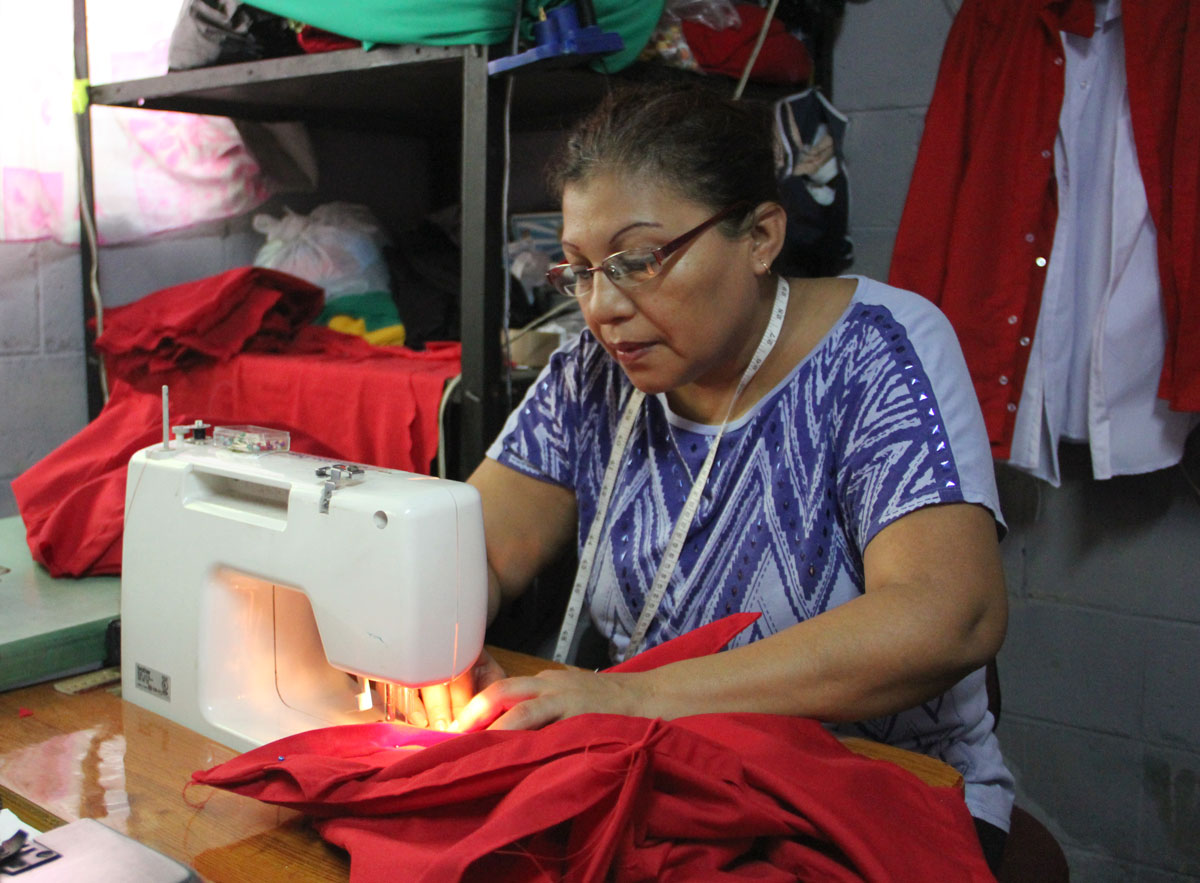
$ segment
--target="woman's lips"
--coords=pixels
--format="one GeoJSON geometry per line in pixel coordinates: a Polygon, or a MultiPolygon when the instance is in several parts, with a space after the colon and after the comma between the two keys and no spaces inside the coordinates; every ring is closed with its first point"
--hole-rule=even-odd
{"type": "Polygon", "coordinates": [[[618,362],[625,366],[635,363],[644,357],[653,347],[653,342],[619,342],[611,344],[611,348],[618,362]]]}

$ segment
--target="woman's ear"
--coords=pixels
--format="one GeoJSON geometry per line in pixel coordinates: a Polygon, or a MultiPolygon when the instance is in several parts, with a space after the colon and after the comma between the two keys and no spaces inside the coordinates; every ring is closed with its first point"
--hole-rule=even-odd
{"type": "Polygon", "coordinates": [[[757,274],[763,272],[763,267],[770,267],[783,248],[786,230],[786,212],[778,202],[763,202],[755,210],[754,221],[749,231],[751,243],[751,260],[757,274]]]}

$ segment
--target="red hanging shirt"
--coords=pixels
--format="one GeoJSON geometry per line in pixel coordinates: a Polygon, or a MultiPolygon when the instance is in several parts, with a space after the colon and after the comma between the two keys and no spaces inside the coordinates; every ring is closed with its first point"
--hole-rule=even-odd
{"type": "MultiPolygon", "coordinates": [[[[1034,337],[1047,263],[1057,218],[1054,146],[1064,93],[1062,31],[1089,37],[1093,33],[1094,7],[1090,0],[965,0],[948,36],[892,258],[889,282],[933,299],[954,325],[968,362],[996,458],[1008,459],[1030,348],[1019,341],[1034,337]]],[[[1128,88],[1138,160],[1156,230],[1159,270],[1168,337],[1159,393],[1177,411],[1200,411],[1200,168],[1195,147],[1200,141],[1200,77],[1184,75],[1200,65],[1200,5],[1183,0],[1124,0],[1122,7],[1128,88]]]]}

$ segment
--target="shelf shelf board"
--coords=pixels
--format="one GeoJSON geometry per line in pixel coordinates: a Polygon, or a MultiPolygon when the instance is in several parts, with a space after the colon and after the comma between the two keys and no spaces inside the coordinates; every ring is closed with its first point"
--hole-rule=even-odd
{"type": "MultiPolygon", "coordinates": [[[[411,45],[407,44],[309,54],[173,72],[161,76],[92,86],[89,93],[93,104],[216,115],[264,122],[300,121],[345,128],[417,131],[420,126],[452,131],[461,123],[463,62],[466,53],[487,53],[487,47],[411,45]]],[[[591,108],[607,90],[622,82],[691,79],[731,95],[734,83],[725,77],[699,75],[651,63],[640,63],[609,77],[566,59],[558,63],[518,68],[511,73],[515,80],[513,123],[521,128],[559,128],[591,108]]],[[[770,100],[795,89],[752,86],[747,96],[770,100]]]]}
{"type": "Polygon", "coordinates": [[[271,122],[299,120],[342,126],[402,129],[413,125],[458,126],[462,114],[461,97],[463,60],[466,54],[487,51],[476,46],[395,45],[300,55],[172,72],[161,76],[91,86],[89,92],[92,104],[195,113],[271,122]]]}

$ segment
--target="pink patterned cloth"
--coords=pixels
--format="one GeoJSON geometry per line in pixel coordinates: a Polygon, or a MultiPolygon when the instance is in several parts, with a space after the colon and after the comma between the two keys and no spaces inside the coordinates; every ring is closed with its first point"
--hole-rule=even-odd
{"type": "MultiPolygon", "coordinates": [[[[256,208],[272,193],[267,179],[231,120],[219,117],[100,106],[89,108],[98,238],[103,243],[129,242],[204,222],[239,216],[256,208]]],[[[0,4],[0,30],[7,36],[0,64],[0,241],[57,240],[70,245],[81,241],[75,123],[72,104],[73,62],[72,3],[0,4]]],[[[88,0],[90,82],[98,84],[165,75],[168,41],[178,14],[178,5],[154,0],[88,0]]]]}

